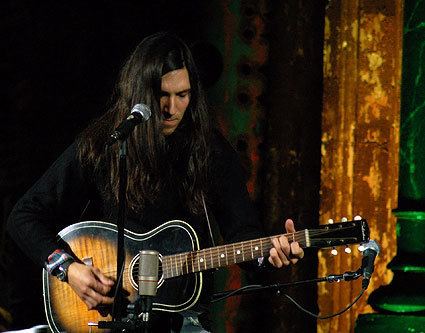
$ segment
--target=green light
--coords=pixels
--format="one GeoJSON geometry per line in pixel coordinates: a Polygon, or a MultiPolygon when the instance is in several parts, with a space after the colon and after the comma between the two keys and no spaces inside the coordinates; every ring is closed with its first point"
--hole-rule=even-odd
{"type": "Polygon", "coordinates": [[[425,222],[425,212],[421,211],[396,211],[394,213],[397,218],[405,220],[424,220],[425,222]]]}
{"type": "Polygon", "coordinates": [[[425,333],[425,317],[423,316],[404,315],[372,314],[368,314],[364,315],[359,315],[354,332],[357,333],[381,333],[395,332],[410,333],[425,333]]]}
{"type": "Polygon", "coordinates": [[[405,272],[423,273],[425,273],[425,267],[417,266],[403,266],[405,267],[401,267],[401,270],[405,272]]]}
{"type": "Polygon", "coordinates": [[[399,193],[402,198],[417,201],[422,201],[425,197],[425,161],[424,157],[425,151],[425,137],[423,134],[425,126],[425,96],[423,92],[425,88],[425,77],[423,74],[424,65],[425,37],[424,29],[425,19],[424,11],[425,7],[423,1],[405,1],[404,6],[402,74],[402,79],[400,139],[400,156],[399,193]]]}
{"type": "Polygon", "coordinates": [[[425,305],[416,305],[396,304],[383,304],[379,306],[381,307],[381,309],[392,312],[401,313],[405,313],[420,312],[425,310],[425,305]]]}
{"type": "Polygon", "coordinates": [[[381,310],[396,313],[420,313],[425,311],[425,296],[423,295],[411,293],[404,293],[397,295],[394,293],[386,296],[381,297],[379,300],[375,301],[375,306],[381,310]]]}
{"type": "MultiPolygon", "coordinates": [[[[398,254],[404,253],[407,257],[411,254],[415,254],[417,256],[425,257],[425,211],[416,211],[398,210],[394,212],[397,219],[396,231],[397,239],[398,254]]],[[[425,260],[421,260],[424,264],[412,265],[407,262],[406,266],[425,266],[425,260]]]]}

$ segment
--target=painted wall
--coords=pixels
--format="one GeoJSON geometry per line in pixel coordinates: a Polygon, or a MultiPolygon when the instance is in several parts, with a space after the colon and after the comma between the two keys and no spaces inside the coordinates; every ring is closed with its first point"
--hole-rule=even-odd
{"type": "MultiPolygon", "coordinates": [[[[326,223],[328,218],[339,219],[345,216],[349,218],[360,215],[368,220],[371,231],[371,237],[381,245],[382,251],[376,261],[375,272],[368,290],[358,303],[346,313],[331,320],[318,322],[318,332],[353,332],[354,324],[358,314],[372,311],[366,299],[374,289],[391,281],[392,275],[386,266],[396,253],[395,219],[391,211],[397,207],[401,64],[402,34],[402,1],[355,1],[330,1],[326,11],[324,59],[324,102],[322,130],[321,207],[321,223],[326,223]]],[[[342,309],[352,301],[361,289],[360,280],[352,283],[342,283],[319,286],[319,305],[322,313],[331,313],[342,309]]],[[[319,255],[319,275],[355,270],[360,267],[361,256],[357,250],[351,255],[331,256],[329,252],[321,251],[319,255]]]]}

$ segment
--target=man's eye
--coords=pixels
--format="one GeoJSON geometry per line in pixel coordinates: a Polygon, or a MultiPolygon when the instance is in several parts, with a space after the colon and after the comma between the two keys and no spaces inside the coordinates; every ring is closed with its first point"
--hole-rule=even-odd
{"type": "Polygon", "coordinates": [[[189,95],[191,93],[187,92],[182,92],[184,93],[179,93],[178,96],[182,98],[183,98],[189,95]]]}

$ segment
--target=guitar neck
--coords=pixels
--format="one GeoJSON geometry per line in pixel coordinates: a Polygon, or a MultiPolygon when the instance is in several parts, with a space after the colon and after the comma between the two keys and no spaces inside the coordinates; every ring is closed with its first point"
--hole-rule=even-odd
{"type": "MultiPolygon", "coordinates": [[[[272,247],[272,239],[281,236],[281,235],[267,237],[214,247],[208,248],[202,250],[183,253],[162,257],[162,272],[165,279],[191,273],[197,272],[252,260],[266,256],[272,247]]],[[[369,228],[366,220],[361,218],[350,221],[329,224],[320,226],[316,229],[307,229],[292,233],[282,234],[287,238],[289,242],[298,242],[302,248],[314,247],[319,248],[337,246],[366,242],[369,240],[369,228]]]]}
{"type": "MultiPolygon", "coordinates": [[[[256,259],[267,255],[272,247],[272,239],[280,235],[251,240],[234,243],[220,246],[208,248],[202,250],[182,253],[166,256],[162,258],[162,266],[163,276],[165,279],[187,274],[226,266],[256,259]]],[[[295,241],[299,242],[302,247],[309,247],[309,232],[307,229],[293,233],[283,234],[287,238],[289,242],[295,241]]]]}

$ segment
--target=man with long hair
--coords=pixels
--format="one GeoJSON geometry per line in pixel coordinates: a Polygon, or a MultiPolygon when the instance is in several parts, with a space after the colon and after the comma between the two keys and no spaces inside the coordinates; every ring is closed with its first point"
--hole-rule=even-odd
{"type": "MultiPolygon", "coordinates": [[[[97,220],[116,221],[118,209],[118,145],[105,149],[106,140],[135,104],[142,103],[150,107],[152,115],[149,120],[138,125],[128,139],[128,184],[126,192],[127,205],[126,228],[137,233],[145,233],[157,227],[163,222],[176,219],[185,221],[196,231],[202,247],[211,246],[213,242],[208,225],[208,213],[215,217],[220,232],[225,242],[229,243],[262,237],[261,226],[245,187],[244,173],[236,153],[229,144],[211,125],[206,102],[196,66],[190,51],[186,44],[174,35],[167,33],[158,33],[144,39],[138,46],[122,68],[110,110],[79,135],[75,143],[70,146],[17,204],[9,217],[8,230],[14,239],[31,258],[70,286],[86,305],[89,310],[112,304],[113,298],[110,292],[114,285],[113,276],[108,272],[103,272],[95,265],[85,265],[56,240],[56,234],[62,229],[78,221],[85,211],[93,211],[97,220]]],[[[268,260],[273,266],[280,267],[297,261],[305,255],[297,242],[290,243],[282,236],[274,239],[268,260]]],[[[169,332],[173,324],[170,315],[162,313],[153,318],[154,332],[169,332]]],[[[287,232],[294,232],[294,224],[288,219],[285,225],[287,232]]],[[[202,323],[208,330],[208,321],[202,323]]],[[[258,266],[259,262],[253,262],[252,267],[258,266]]]]}

